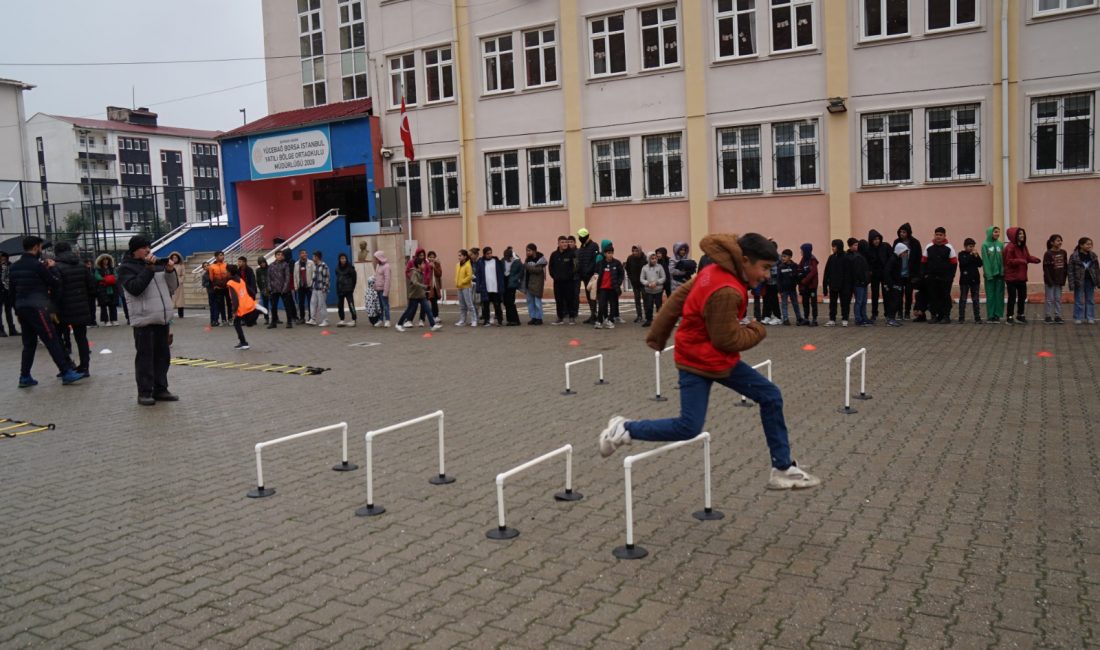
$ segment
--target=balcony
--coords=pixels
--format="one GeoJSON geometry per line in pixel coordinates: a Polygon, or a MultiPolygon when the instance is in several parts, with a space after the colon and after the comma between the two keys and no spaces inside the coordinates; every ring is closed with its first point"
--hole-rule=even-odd
{"type": "Polygon", "coordinates": [[[94,161],[112,161],[116,160],[116,155],[113,153],[101,153],[93,151],[88,151],[80,150],[77,157],[81,160],[88,159],[94,161]]]}

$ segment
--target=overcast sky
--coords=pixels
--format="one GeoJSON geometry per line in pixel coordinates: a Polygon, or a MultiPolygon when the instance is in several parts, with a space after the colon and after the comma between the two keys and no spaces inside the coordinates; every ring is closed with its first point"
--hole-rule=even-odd
{"type": "Polygon", "coordinates": [[[130,107],[133,88],[137,106],[146,106],[158,114],[160,125],[205,129],[229,130],[243,123],[239,109],[246,108],[249,121],[266,115],[261,0],[190,0],[170,2],[165,0],[0,0],[0,24],[4,25],[0,43],[0,77],[20,80],[37,87],[23,94],[28,119],[37,112],[104,119],[106,105],[130,107]],[[209,63],[102,66],[20,66],[12,63],[76,63],[118,61],[162,61],[186,59],[221,59],[255,57],[250,61],[209,63]],[[243,87],[217,92],[235,86],[243,87]]]}

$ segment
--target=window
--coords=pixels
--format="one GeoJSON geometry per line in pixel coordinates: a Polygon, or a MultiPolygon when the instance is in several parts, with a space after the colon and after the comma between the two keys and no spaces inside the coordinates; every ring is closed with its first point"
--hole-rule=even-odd
{"type": "Polygon", "coordinates": [[[448,158],[428,161],[429,173],[430,209],[432,214],[456,213],[459,209],[457,158],[448,158]]]}
{"type": "Polygon", "coordinates": [[[519,208],[519,175],[518,154],[516,150],[486,154],[486,174],[488,189],[488,199],[489,209],[519,208]]]}
{"type": "Polygon", "coordinates": [[[131,163],[127,163],[126,166],[127,170],[127,174],[134,174],[134,165],[131,163]]]}
{"type": "Polygon", "coordinates": [[[977,25],[977,0],[928,0],[927,31],[944,30],[977,25]]]}
{"type": "Polygon", "coordinates": [[[1032,172],[1037,175],[1084,172],[1093,170],[1093,93],[1083,93],[1070,95],[1038,98],[1032,101],[1032,172]]]}
{"type": "Polygon", "coordinates": [[[928,179],[933,181],[974,179],[980,177],[979,154],[980,135],[979,122],[980,107],[976,105],[934,108],[927,110],[928,179]]]}
{"type": "Polygon", "coordinates": [[[205,168],[203,167],[197,167],[196,169],[198,177],[203,178],[205,177],[205,168]]]}
{"type": "Polygon", "coordinates": [[[160,155],[160,156],[162,163],[166,163],[167,161],[167,153],[163,151],[162,151],[160,155]]]}
{"type": "Polygon", "coordinates": [[[408,106],[416,105],[415,57],[412,52],[389,58],[390,92],[390,102],[391,108],[399,108],[401,104],[401,99],[403,95],[408,106]]]}
{"type": "Polygon", "coordinates": [[[1035,14],[1037,16],[1093,7],[1097,7],[1097,0],[1036,0],[1035,5],[1035,14]]]}
{"type": "Polygon", "coordinates": [[[631,167],[629,139],[623,138],[614,140],[595,142],[593,146],[594,152],[594,165],[596,196],[596,201],[607,201],[631,198],[631,167]]]}
{"type": "Polygon", "coordinates": [[[772,49],[776,52],[811,48],[814,44],[813,11],[814,0],[771,0],[772,42],[772,49]]]}
{"type": "Polygon", "coordinates": [[[132,141],[128,138],[124,138],[123,141],[124,148],[127,150],[131,150],[132,148],[132,141]]]}
{"type": "Polygon", "coordinates": [[[526,85],[529,88],[557,83],[556,64],[556,49],[555,30],[551,28],[523,32],[526,73],[526,85]]]}
{"type": "Polygon", "coordinates": [[[717,133],[719,155],[718,160],[719,194],[728,194],[757,191],[761,190],[761,146],[759,125],[719,129],[717,133]]]}
{"type": "Polygon", "coordinates": [[[182,161],[181,153],[176,151],[175,156],[175,162],[177,163],[181,163],[182,161]]]}
{"type": "Polygon", "coordinates": [[[529,204],[533,207],[539,207],[563,204],[562,190],[561,149],[558,145],[551,147],[528,149],[529,204]]]}
{"type": "Polygon", "coordinates": [[[367,97],[369,93],[367,86],[365,35],[362,0],[339,0],[339,31],[341,55],[341,72],[343,99],[348,100],[367,97]]]}
{"type": "Polygon", "coordinates": [[[894,184],[912,181],[911,166],[912,144],[911,114],[908,110],[898,112],[871,114],[863,116],[863,156],[864,170],[863,181],[865,185],[894,184]]]}
{"type": "Polygon", "coordinates": [[[717,0],[716,8],[717,48],[716,56],[720,59],[750,56],[756,54],[755,13],[755,0],[717,0]]]}
{"type": "Polygon", "coordinates": [[[642,63],[643,69],[653,69],[672,66],[678,64],[677,10],[675,5],[664,6],[640,10],[641,21],[642,63]]]}
{"type": "Polygon", "coordinates": [[[320,0],[298,0],[298,13],[301,67],[302,71],[303,101],[305,107],[327,104],[324,63],[323,31],[320,0]]]}
{"type": "Polygon", "coordinates": [[[183,209],[185,209],[185,199],[181,198],[178,202],[178,208],[182,210],[183,209]]]}
{"type": "Polygon", "coordinates": [[[217,167],[211,167],[211,171],[212,175],[215,179],[219,178],[219,171],[217,167]]]}
{"type": "Polygon", "coordinates": [[[434,102],[454,99],[453,68],[453,55],[451,46],[424,51],[427,99],[428,102],[434,102]]]}
{"type": "Polygon", "coordinates": [[[871,39],[908,34],[908,0],[862,0],[863,20],[863,38],[871,39]]]}
{"type": "Polygon", "coordinates": [[[776,190],[816,189],[819,185],[817,173],[818,141],[816,120],[773,124],[774,186],[776,190]]]}
{"type": "Polygon", "coordinates": [[[141,140],[141,150],[144,151],[148,151],[148,140],[141,140]]]}
{"type": "Polygon", "coordinates": [[[194,155],[198,153],[198,145],[194,143],[193,142],[191,146],[192,154],[194,155]]]}
{"type": "Polygon", "coordinates": [[[513,52],[512,37],[509,33],[483,41],[483,55],[485,92],[490,93],[510,90],[514,87],[513,72],[513,52]]]}
{"type": "Polygon", "coordinates": [[[150,167],[148,163],[145,163],[142,165],[143,169],[142,173],[145,175],[150,175],[150,167]]]}
{"type": "Polygon", "coordinates": [[[598,77],[624,73],[626,69],[626,57],[624,19],[624,15],[620,13],[590,20],[589,27],[590,73],[592,77],[598,77]]]}
{"type": "Polygon", "coordinates": [[[423,210],[421,192],[421,179],[420,162],[406,162],[393,163],[393,180],[396,186],[405,186],[408,213],[412,216],[423,216],[423,210]]]}
{"type": "Polygon", "coordinates": [[[36,140],[36,146],[38,151],[43,151],[43,140],[41,137],[37,137],[36,140]]]}
{"type": "Polygon", "coordinates": [[[682,174],[681,134],[676,133],[643,137],[645,172],[645,197],[652,198],[683,196],[682,174]]]}
{"type": "Polygon", "coordinates": [[[177,185],[183,186],[183,177],[181,176],[177,176],[177,185]]]}

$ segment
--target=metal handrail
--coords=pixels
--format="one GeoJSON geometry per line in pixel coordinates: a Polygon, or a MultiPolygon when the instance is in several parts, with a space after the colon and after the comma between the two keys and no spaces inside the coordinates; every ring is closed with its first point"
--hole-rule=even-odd
{"type": "Polygon", "coordinates": [[[267,262],[271,262],[275,253],[279,251],[289,249],[289,245],[305,233],[314,227],[321,221],[331,216],[339,215],[339,209],[332,208],[317,217],[305,226],[286,239],[285,241],[269,251],[264,257],[273,257],[267,262]]]}
{"type": "Polygon", "coordinates": [[[191,222],[184,222],[156,240],[151,244],[151,250],[155,250],[166,243],[169,239],[173,237],[178,233],[191,227],[191,222]]]}
{"type": "MultiPolygon", "coordinates": [[[[223,253],[228,257],[247,250],[258,250],[260,247],[246,249],[244,245],[247,241],[259,238],[259,234],[263,229],[265,225],[261,224],[256,226],[223,249],[223,253]]],[[[193,274],[197,274],[202,272],[201,264],[190,272],[193,274]]],[[[211,263],[215,260],[215,256],[212,256],[204,262],[211,263]]]]}

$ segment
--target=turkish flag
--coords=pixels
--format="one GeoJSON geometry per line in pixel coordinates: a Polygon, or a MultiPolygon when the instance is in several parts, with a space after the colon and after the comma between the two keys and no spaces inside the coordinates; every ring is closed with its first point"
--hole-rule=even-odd
{"type": "Polygon", "coordinates": [[[409,161],[415,161],[415,156],[410,127],[408,117],[406,111],[406,106],[404,97],[402,97],[401,106],[401,120],[400,135],[404,148],[404,156],[409,161]]]}

